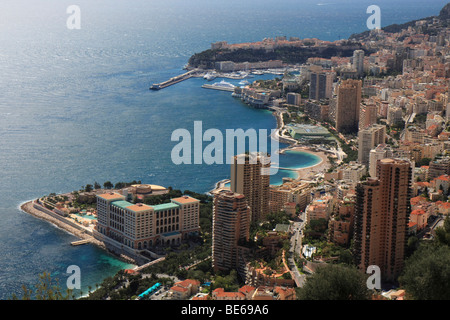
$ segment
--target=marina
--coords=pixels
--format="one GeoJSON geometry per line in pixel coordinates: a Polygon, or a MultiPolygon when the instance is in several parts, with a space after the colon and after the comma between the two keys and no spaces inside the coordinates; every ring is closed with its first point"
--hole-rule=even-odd
{"type": "MultiPolygon", "coordinates": [[[[247,85],[250,83],[245,78],[251,78],[257,75],[271,74],[282,75],[286,72],[299,71],[295,68],[290,68],[286,67],[288,68],[276,69],[259,70],[247,71],[242,71],[228,72],[224,73],[213,70],[193,69],[182,74],[171,78],[163,82],[157,83],[152,84],[149,89],[157,91],[165,88],[193,77],[202,78],[208,81],[211,81],[217,78],[220,78],[236,80],[242,80],[242,84],[241,82],[240,85],[247,85]]],[[[234,90],[230,89],[210,87],[214,85],[205,85],[204,88],[214,89],[233,92],[234,90]]]]}

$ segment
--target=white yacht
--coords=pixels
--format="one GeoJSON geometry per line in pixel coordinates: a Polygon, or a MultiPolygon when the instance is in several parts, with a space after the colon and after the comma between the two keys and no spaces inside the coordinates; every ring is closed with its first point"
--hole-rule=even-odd
{"type": "Polygon", "coordinates": [[[240,71],[239,74],[240,77],[244,78],[248,77],[249,73],[245,71],[240,71]]]}
{"type": "Polygon", "coordinates": [[[215,73],[208,72],[204,77],[204,79],[209,80],[207,81],[211,81],[215,79],[216,77],[215,73]]]}
{"type": "Polygon", "coordinates": [[[202,85],[203,88],[215,89],[217,90],[230,91],[230,92],[234,91],[235,85],[232,84],[223,80],[219,82],[217,82],[211,85],[207,84],[202,85]]]}

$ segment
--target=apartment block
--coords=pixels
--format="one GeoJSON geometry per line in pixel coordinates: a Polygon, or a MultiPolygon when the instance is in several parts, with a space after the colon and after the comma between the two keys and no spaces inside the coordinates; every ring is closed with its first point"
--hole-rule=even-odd
{"type": "Polygon", "coordinates": [[[379,144],[376,148],[372,149],[369,154],[369,173],[371,177],[376,177],[376,169],[377,161],[381,159],[388,158],[393,156],[393,151],[391,146],[384,144],[379,144]]]}
{"type": "Polygon", "coordinates": [[[270,185],[270,200],[269,202],[270,212],[278,212],[282,210],[287,203],[295,203],[300,211],[304,211],[311,198],[310,188],[310,184],[308,183],[291,180],[285,182],[281,185],[270,185]]]}
{"type": "Polygon", "coordinates": [[[333,197],[326,195],[319,198],[315,199],[307,206],[306,211],[306,224],[310,223],[310,221],[315,220],[324,219],[328,221],[333,209],[333,197]]]}
{"type": "Polygon", "coordinates": [[[359,131],[358,136],[358,162],[365,165],[367,167],[369,167],[369,163],[370,151],[374,148],[380,144],[384,144],[386,137],[386,126],[377,124],[376,124],[364,129],[359,131]]]}
{"type": "Polygon", "coordinates": [[[354,254],[355,262],[361,270],[367,270],[367,266],[374,265],[380,267],[383,282],[394,281],[400,274],[404,265],[405,252],[411,208],[410,200],[411,196],[411,186],[412,170],[410,161],[389,158],[378,160],[377,169],[377,178],[370,178],[358,184],[356,188],[355,224],[354,237],[354,254]]]}
{"type": "Polygon", "coordinates": [[[354,133],[358,132],[360,111],[361,99],[361,92],[362,82],[359,80],[348,79],[343,81],[338,87],[337,92],[337,101],[335,114],[336,120],[336,130],[341,133],[354,133]]]}
{"type": "Polygon", "coordinates": [[[310,76],[310,80],[309,99],[316,100],[328,99],[331,98],[332,94],[333,85],[334,73],[328,71],[322,70],[318,72],[311,72],[310,76]]]}
{"type": "Polygon", "coordinates": [[[213,210],[212,243],[212,265],[215,270],[226,270],[237,269],[241,263],[239,255],[239,245],[240,241],[248,241],[251,219],[251,214],[246,197],[244,195],[228,191],[223,191],[214,196],[213,210]]]}
{"type": "Polygon", "coordinates": [[[364,129],[371,126],[372,125],[377,123],[378,107],[374,104],[370,104],[366,105],[362,104],[360,108],[359,130],[364,129]]]}
{"type": "Polygon", "coordinates": [[[333,217],[329,221],[328,228],[329,232],[328,236],[328,240],[339,245],[346,246],[350,244],[350,241],[353,235],[353,229],[355,206],[355,202],[347,199],[338,202],[335,207],[333,217]]]}
{"type": "Polygon", "coordinates": [[[244,195],[250,207],[252,221],[258,221],[264,219],[269,212],[270,184],[270,156],[263,155],[258,153],[249,153],[234,156],[231,166],[231,184],[230,188],[232,192],[244,195]]]}

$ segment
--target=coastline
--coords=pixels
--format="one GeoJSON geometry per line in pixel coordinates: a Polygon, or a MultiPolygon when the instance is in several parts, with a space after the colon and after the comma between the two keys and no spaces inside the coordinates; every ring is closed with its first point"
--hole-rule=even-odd
{"type": "Polygon", "coordinates": [[[33,200],[22,203],[20,206],[20,210],[42,220],[44,220],[69,233],[77,237],[81,240],[87,240],[91,243],[96,245],[102,248],[102,249],[106,249],[105,245],[101,242],[97,240],[92,236],[65,223],[37,209],[33,205],[36,200],[33,200]]]}
{"type": "Polygon", "coordinates": [[[129,257],[120,256],[109,251],[103,242],[100,241],[85,232],[71,226],[67,223],[55,218],[48,214],[35,208],[34,204],[37,199],[34,199],[20,204],[19,209],[24,212],[34,217],[45,221],[50,223],[59,228],[77,237],[81,240],[85,240],[89,243],[94,245],[102,249],[111,254],[115,257],[120,260],[137,266],[137,262],[133,259],[129,257]]]}
{"type": "MultiPolygon", "coordinates": [[[[272,112],[272,116],[275,116],[277,124],[276,128],[272,133],[272,138],[289,145],[283,150],[289,150],[302,152],[312,154],[320,158],[319,162],[310,166],[299,168],[289,168],[287,169],[295,173],[297,177],[293,180],[311,179],[313,175],[322,172],[329,167],[329,162],[325,153],[321,151],[312,151],[310,147],[299,145],[298,141],[291,138],[282,136],[281,132],[284,126],[283,115],[285,110],[274,107],[273,109],[269,108],[272,112]]],[[[104,243],[98,240],[84,230],[79,229],[70,225],[70,222],[65,222],[63,217],[54,217],[49,213],[40,210],[35,207],[38,199],[34,199],[23,202],[19,206],[20,210],[37,218],[48,222],[72,235],[76,236],[81,240],[85,240],[89,243],[93,244],[111,254],[121,260],[135,265],[139,265],[134,259],[124,256],[120,256],[110,251],[104,243]]],[[[223,188],[226,183],[229,182],[229,179],[223,179],[215,183],[215,188],[211,191],[223,188]]]]}

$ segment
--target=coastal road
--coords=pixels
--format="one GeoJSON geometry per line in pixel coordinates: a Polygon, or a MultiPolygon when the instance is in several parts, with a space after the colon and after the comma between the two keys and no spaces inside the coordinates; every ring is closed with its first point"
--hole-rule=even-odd
{"type": "Polygon", "coordinates": [[[302,245],[303,229],[305,225],[305,213],[303,212],[298,216],[300,217],[299,221],[294,222],[292,226],[293,228],[293,234],[291,238],[290,258],[288,260],[290,269],[294,275],[294,279],[298,287],[302,287],[306,280],[306,275],[300,273],[295,263],[294,258],[297,255],[302,258],[301,248],[302,250],[302,245]]]}
{"type": "Polygon", "coordinates": [[[272,105],[269,109],[276,113],[277,123],[277,130],[275,130],[273,135],[271,137],[279,141],[281,137],[281,139],[288,141],[292,143],[296,144],[298,141],[292,138],[284,136],[282,136],[282,132],[284,127],[283,114],[287,112],[287,110],[286,109],[273,106],[272,105]]]}

